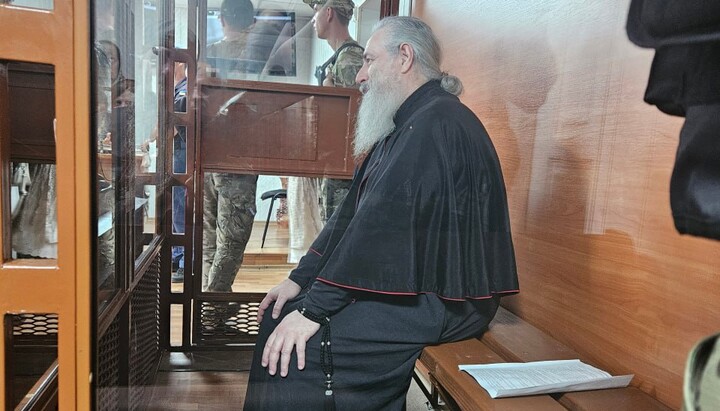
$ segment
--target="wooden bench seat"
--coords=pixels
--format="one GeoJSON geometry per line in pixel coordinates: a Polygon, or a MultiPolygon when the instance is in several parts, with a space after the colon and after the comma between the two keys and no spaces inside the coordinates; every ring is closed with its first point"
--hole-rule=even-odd
{"type": "Polygon", "coordinates": [[[493,399],[478,384],[470,375],[458,368],[459,364],[479,364],[505,362],[501,357],[476,338],[458,342],[429,347],[423,350],[419,361],[428,369],[431,382],[438,388],[447,402],[462,410],[487,410],[550,411],[554,410],[563,411],[566,409],[548,395],[541,395],[509,398],[493,399]]]}
{"type": "Polygon", "coordinates": [[[420,358],[420,362],[429,372],[431,381],[443,395],[451,397],[446,399],[462,410],[539,409],[555,409],[542,407],[560,406],[560,408],[581,411],[629,410],[670,411],[668,407],[635,387],[565,393],[559,394],[499,399],[491,399],[485,390],[471,377],[466,373],[458,370],[458,364],[505,362],[523,362],[549,360],[582,358],[577,352],[501,307],[487,331],[481,339],[477,339],[425,348],[420,358]],[[505,408],[505,401],[525,399],[509,408],[505,408]]]}

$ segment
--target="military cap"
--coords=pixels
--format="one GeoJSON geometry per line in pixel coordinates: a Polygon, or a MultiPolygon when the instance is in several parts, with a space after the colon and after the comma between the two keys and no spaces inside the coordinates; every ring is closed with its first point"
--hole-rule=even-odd
{"type": "Polygon", "coordinates": [[[307,4],[313,8],[317,5],[320,6],[328,6],[332,8],[337,12],[349,20],[352,17],[355,6],[354,2],[351,0],[303,0],[303,2],[307,4]]]}

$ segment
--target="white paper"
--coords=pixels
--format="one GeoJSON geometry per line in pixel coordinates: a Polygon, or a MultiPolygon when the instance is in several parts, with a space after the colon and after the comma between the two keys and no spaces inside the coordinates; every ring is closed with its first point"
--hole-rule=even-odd
{"type": "Polygon", "coordinates": [[[634,375],[617,376],[613,377],[608,373],[577,360],[558,360],[521,363],[506,363],[471,365],[460,365],[459,369],[468,373],[489,393],[492,398],[587,390],[623,387],[627,386],[634,375]]]}

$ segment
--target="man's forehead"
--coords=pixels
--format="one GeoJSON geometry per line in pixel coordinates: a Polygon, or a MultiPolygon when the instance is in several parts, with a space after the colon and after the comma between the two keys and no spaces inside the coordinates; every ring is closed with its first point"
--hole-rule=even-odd
{"type": "Polygon", "coordinates": [[[368,40],[366,47],[366,51],[364,54],[372,53],[370,54],[376,54],[384,49],[384,39],[385,35],[384,30],[381,29],[374,32],[368,40]]]}

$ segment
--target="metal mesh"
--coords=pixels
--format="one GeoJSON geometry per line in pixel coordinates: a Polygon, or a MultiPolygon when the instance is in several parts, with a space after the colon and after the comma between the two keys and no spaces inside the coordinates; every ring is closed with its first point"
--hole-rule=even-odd
{"type": "Polygon", "coordinates": [[[11,410],[22,401],[32,387],[58,357],[57,347],[58,337],[58,315],[43,313],[24,313],[22,314],[6,314],[4,318],[4,325],[8,328],[5,341],[6,347],[6,389],[6,400],[11,410]]]}
{"type": "Polygon", "coordinates": [[[199,302],[199,316],[195,322],[195,334],[198,344],[221,345],[239,343],[254,343],[257,337],[259,326],[256,319],[258,309],[262,296],[253,298],[258,301],[230,302],[199,302]]]}
{"type": "Polygon", "coordinates": [[[45,337],[52,337],[57,338],[58,330],[58,314],[45,314],[27,313],[25,314],[16,314],[12,315],[13,319],[13,336],[18,337],[40,336],[45,337]]]}
{"type": "Polygon", "coordinates": [[[129,410],[141,409],[147,401],[151,391],[150,387],[153,381],[160,354],[159,337],[159,302],[160,290],[159,283],[160,261],[158,256],[133,291],[130,307],[131,334],[130,339],[129,397],[129,410]]]}
{"type": "Polygon", "coordinates": [[[120,329],[118,316],[116,317],[98,343],[98,351],[97,392],[97,410],[116,410],[120,409],[120,389],[119,385],[120,379],[120,329]]]}

